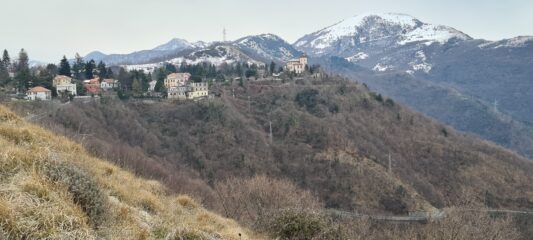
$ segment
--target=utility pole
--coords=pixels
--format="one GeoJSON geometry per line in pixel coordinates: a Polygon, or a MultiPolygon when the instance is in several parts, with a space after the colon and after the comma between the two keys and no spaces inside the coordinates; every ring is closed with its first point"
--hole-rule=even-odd
{"type": "Polygon", "coordinates": [[[269,121],[269,131],[270,133],[269,134],[270,142],[272,145],[273,141],[272,126],[272,123],[270,119],[269,121]]]}
{"type": "Polygon", "coordinates": [[[388,157],[388,171],[389,175],[392,174],[391,159],[391,155],[389,152],[388,157]]]}

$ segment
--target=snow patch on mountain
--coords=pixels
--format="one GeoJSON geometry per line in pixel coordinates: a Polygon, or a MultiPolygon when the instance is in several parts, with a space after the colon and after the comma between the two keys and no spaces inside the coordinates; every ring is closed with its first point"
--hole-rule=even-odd
{"type": "Polygon", "coordinates": [[[379,63],[377,64],[373,67],[373,71],[381,72],[390,71],[388,70],[393,70],[393,66],[389,65],[381,64],[383,63],[379,63]]]}
{"type": "Polygon", "coordinates": [[[402,39],[398,44],[403,45],[410,43],[417,42],[423,42],[427,45],[430,45],[434,43],[438,43],[443,44],[447,42],[451,39],[465,40],[469,40],[471,38],[459,31],[445,26],[437,26],[429,24],[423,24],[423,25],[403,35],[402,39]]]}
{"type": "Polygon", "coordinates": [[[419,50],[421,51],[417,51],[415,55],[415,60],[410,63],[411,66],[414,71],[425,71],[423,72],[428,73],[432,70],[433,66],[429,63],[427,62],[427,58],[424,52],[425,51],[419,50]]]}
{"type": "Polygon", "coordinates": [[[357,61],[366,59],[370,56],[364,52],[360,52],[350,57],[345,58],[347,61],[352,62],[357,62],[357,61]]]}
{"type": "Polygon", "coordinates": [[[519,48],[527,46],[529,44],[533,44],[533,36],[520,36],[518,37],[513,38],[509,39],[506,39],[499,41],[492,42],[492,41],[484,43],[478,46],[478,47],[483,48],[491,48],[495,49],[502,48],[519,48]]]}

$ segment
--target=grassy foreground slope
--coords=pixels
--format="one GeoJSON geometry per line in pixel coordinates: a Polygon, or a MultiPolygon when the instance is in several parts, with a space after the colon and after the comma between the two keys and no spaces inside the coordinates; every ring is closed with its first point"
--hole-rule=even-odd
{"type": "Polygon", "coordinates": [[[160,183],[141,179],[105,161],[89,156],[81,146],[26,122],[4,107],[0,105],[0,239],[190,239],[239,239],[239,234],[245,239],[258,238],[232,220],[225,219],[204,209],[187,196],[171,196],[160,183]]]}

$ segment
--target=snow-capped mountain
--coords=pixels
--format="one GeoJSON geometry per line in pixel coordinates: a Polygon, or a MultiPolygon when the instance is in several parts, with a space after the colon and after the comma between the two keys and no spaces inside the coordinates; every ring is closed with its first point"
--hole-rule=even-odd
{"type": "Polygon", "coordinates": [[[244,37],[233,42],[232,45],[238,48],[249,55],[264,62],[274,61],[279,63],[283,63],[295,58],[302,54],[301,52],[297,50],[290,44],[278,36],[273,34],[263,34],[259,35],[251,36],[244,37]]]}
{"type": "Polygon", "coordinates": [[[127,54],[110,54],[108,55],[98,51],[94,51],[88,54],[83,58],[86,60],[90,60],[92,59],[98,62],[102,61],[109,65],[130,64],[140,64],[161,61],[168,59],[174,56],[180,52],[192,49],[196,49],[203,48],[210,44],[202,41],[196,42],[189,42],[186,40],[175,38],[168,42],[154,48],[150,50],[144,50],[131,53],[127,54]]]}
{"type": "Polygon", "coordinates": [[[160,67],[167,63],[179,65],[184,62],[188,64],[193,64],[206,63],[213,64],[218,66],[224,63],[230,64],[240,62],[249,64],[264,65],[263,61],[258,61],[244,53],[238,48],[229,44],[217,43],[205,48],[198,49],[193,51],[183,52],[179,56],[163,61],[146,64],[124,65],[123,66],[130,70],[143,70],[151,73],[156,67],[160,67]]]}
{"type": "Polygon", "coordinates": [[[241,51],[240,49],[234,46],[226,44],[214,44],[207,48],[200,49],[184,56],[176,58],[169,60],[169,62],[176,63],[186,62],[190,64],[196,64],[198,63],[207,62],[215,65],[219,65],[223,63],[229,63],[241,62],[251,64],[263,65],[263,63],[254,59],[241,51]]]}
{"type": "Polygon", "coordinates": [[[297,49],[315,57],[328,56],[337,56],[342,57],[351,62],[364,66],[377,72],[400,70],[413,74],[419,72],[428,73],[432,68],[432,49],[447,45],[451,45],[472,39],[469,35],[450,27],[425,23],[409,15],[392,13],[382,14],[364,14],[355,16],[313,33],[306,35],[298,40],[293,44],[297,49]]]}
{"type": "Polygon", "coordinates": [[[295,42],[294,46],[301,50],[305,51],[311,55],[333,55],[346,56],[355,54],[357,50],[372,47],[396,47],[411,44],[423,44],[427,46],[436,43],[443,44],[453,40],[469,40],[471,37],[453,28],[440,25],[436,25],[425,23],[411,16],[403,14],[387,13],[383,14],[365,14],[352,17],[316,32],[305,36],[295,42]]]}
{"type": "MultiPolygon", "coordinates": [[[[249,64],[263,65],[272,61],[282,64],[292,59],[297,57],[303,53],[298,51],[290,44],[278,36],[271,34],[263,34],[244,37],[232,42],[220,43],[214,43],[208,46],[204,45],[200,42],[190,45],[188,49],[173,55],[169,55],[165,58],[154,59],[152,62],[140,64],[122,64],[129,69],[142,69],[146,71],[151,71],[156,67],[161,66],[166,63],[179,64],[182,62],[186,62],[190,64],[195,64],[205,62],[212,64],[219,65],[225,63],[245,62],[249,64]]],[[[155,48],[157,49],[166,49],[170,46],[184,46],[183,41],[174,39],[170,42],[161,46],[155,48]]]]}
{"type": "Polygon", "coordinates": [[[207,46],[211,44],[206,42],[201,41],[195,42],[190,42],[186,40],[178,38],[174,38],[168,42],[159,46],[158,46],[151,50],[164,51],[171,51],[175,50],[179,51],[188,49],[201,48],[207,47],[207,46]]]}

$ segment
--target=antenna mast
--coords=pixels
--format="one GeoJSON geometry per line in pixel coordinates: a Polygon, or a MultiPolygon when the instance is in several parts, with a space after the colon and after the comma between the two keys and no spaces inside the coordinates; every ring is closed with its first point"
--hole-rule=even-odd
{"type": "Polygon", "coordinates": [[[223,29],[223,42],[227,42],[227,32],[225,26],[223,29]]]}

